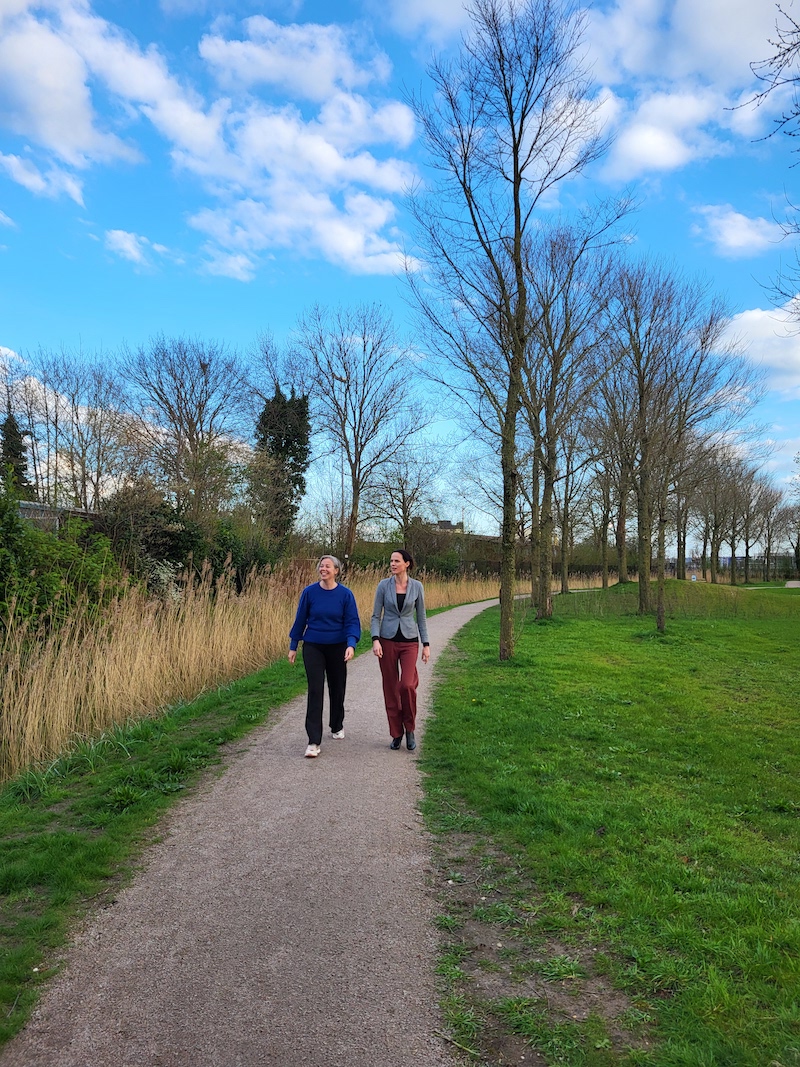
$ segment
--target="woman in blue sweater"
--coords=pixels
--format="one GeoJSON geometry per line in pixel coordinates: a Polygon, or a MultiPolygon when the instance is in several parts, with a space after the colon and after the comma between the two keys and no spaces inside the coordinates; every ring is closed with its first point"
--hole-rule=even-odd
{"type": "Polygon", "coordinates": [[[309,742],[304,756],[312,758],[319,756],[322,737],[324,686],[327,677],[330,709],[329,722],[333,739],[344,739],[344,704],[347,670],[346,664],[352,659],[361,631],[359,616],[355,598],[351,590],[336,581],[342,566],[335,556],[327,555],[320,558],[317,568],[321,580],[306,587],[301,595],[295,620],[290,632],[289,663],[295,664],[299,641],[303,640],[303,661],[308,681],[306,728],[309,742]]]}

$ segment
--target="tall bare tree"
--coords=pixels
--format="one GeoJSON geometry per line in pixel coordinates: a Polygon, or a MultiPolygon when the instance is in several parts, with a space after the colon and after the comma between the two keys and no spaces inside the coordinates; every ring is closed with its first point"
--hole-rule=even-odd
{"type": "Polygon", "coordinates": [[[669,496],[691,457],[688,446],[703,435],[720,434],[740,420],[760,396],[759,374],[748,364],[734,342],[726,337],[728,321],[723,303],[711,293],[707,284],[697,279],[688,279],[656,261],[646,259],[624,266],[620,272],[615,334],[621,350],[628,391],[634,396],[633,431],[635,446],[634,486],[637,498],[639,592],[639,611],[649,611],[654,528],[658,547],[658,626],[663,629],[663,598],[666,527],[669,521],[669,496]]]}
{"type": "Polygon", "coordinates": [[[132,401],[138,432],[151,468],[152,480],[169,495],[179,512],[200,523],[216,516],[220,506],[231,498],[239,445],[249,430],[249,413],[244,400],[247,394],[245,372],[240,359],[222,344],[179,337],[169,338],[159,334],[148,345],[123,352],[122,370],[133,391],[132,401]]]}
{"type": "MultiPolygon", "coordinates": [[[[379,304],[332,309],[316,306],[300,318],[291,349],[310,395],[312,418],[317,432],[340,460],[347,491],[348,513],[345,519],[341,552],[346,561],[352,554],[360,521],[363,495],[376,480],[381,470],[411,447],[414,436],[425,424],[424,404],[412,391],[414,364],[408,352],[399,344],[390,315],[379,304]]],[[[345,490],[342,485],[343,507],[345,490]]]]}
{"type": "Polygon", "coordinates": [[[411,100],[439,183],[429,196],[419,192],[412,200],[425,270],[408,274],[412,293],[432,347],[448,367],[441,377],[469,400],[478,417],[490,423],[497,439],[503,479],[500,657],[503,661],[514,654],[513,607],[517,522],[517,433],[523,366],[530,336],[529,281],[525,269],[526,252],[543,195],[596,159],[604,147],[596,126],[598,104],[592,100],[582,65],[583,14],[564,0],[474,0],[468,9],[472,24],[455,61],[436,58],[428,69],[435,93],[429,102],[417,96],[411,100]]]}
{"type": "Polygon", "coordinates": [[[576,428],[593,402],[601,380],[607,376],[615,355],[607,342],[609,330],[607,311],[613,292],[613,253],[609,246],[612,229],[629,208],[625,201],[604,206],[571,223],[543,227],[531,242],[526,262],[531,323],[528,343],[521,369],[522,384],[521,404],[538,456],[538,466],[541,476],[540,529],[538,617],[551,615],[552,552],[555,481],[560,477],[572,482],[571,463],[559,472],[558,456],[575,457],[576,428]]]}

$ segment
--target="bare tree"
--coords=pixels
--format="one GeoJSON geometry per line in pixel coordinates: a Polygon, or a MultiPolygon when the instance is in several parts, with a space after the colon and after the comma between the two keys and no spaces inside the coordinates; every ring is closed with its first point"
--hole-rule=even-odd
{"type": "MultiPolygon", "coordinates": [[[[751,63],[751,68],[765,87],[747,104],[763,105],[775,93],[791,90],[790,101],[775,120],[769,137],[780,132],[794,139],[800,135],[800,24],[782,5],[776,4],[776,36],[768,42],[773,52],[768,58],[751,63]]],[[[793,262],[780,270],[769,288],[774,303],[787,306],[794,320],[800,318],[800,300],[798,296],[798,281],[800,277],[800,260],[795,252],[793,262]]],[[[785,237],[793,237],[800,234],[800,219],[797,206],[789,200],[787,214],[782,226],[785,237]]]]}
{"type": "Polygon", "coordinates": [[[593,402],[600,382],[609,372],[613,353],[607,342],[608,330],[607,309],[612,296],[613,257],[608,245],[611,230],[629,208],[626,202],[604,205],[574,223],[544,227],[532,241],[526,264],[531,322],[525,357],[522,362],[522,409],[536,449],[541,480],[538,616],[551,616],[552,550],[555,481],[561,476],[572,484],[573,460],[558,474],[558,456],[575,457],[576,428],[593,402]]]}
{"type": "Polygon", "coordinates": [[[372,515],[385,520],[401,531],[404,546],[414,553],[413,534],[414,527],[413,519],[429,521],[441,504],[442,496],[437,483],[440,472],[439,461],[432,458],[430,446],[408,446],[403,452],[390,460],[379,468],[372,483],[364,492],[364,503],[372,515]]]}
{"type": "Polygon", "coordinates": [[[247,393],[244,369],[238,357],[221,344],[184,338],[169,338],[159,335],[146,346],[123,352],[122,371],[133,390],[133,408],[138,434],[146,455],[153,481],[170,496],[179,512],[199,522],[216,515],[221,505],[230,499],[233,491],[233,481],[242,441],[250,426],[242,425],[243,398],[247,393]]]}
{"type": "Polygon", "coordinates": [[[385,466],[400,456],[411,446],[412,438],[426,424],[422,400],[413,396],[411,386],[413,363],[408,353],[400,346],[389,314],[377,304],[332,310],[316,306],[300,318],[293,340],[292,358],[301,365],[309,391],[315,429],[340,460],[343,475],[342,500],[344,511],[345,481],[349,506],[340,550],[345,560],[352,555],[361,516],[362,498],[385,466]]]}
{"type": "Polygon", "coordinates": [[[784,493],[763,478],[759,481],[758,489],[757,518],[758,525],[756,536],[761,546],[764,559],[764,580],[771,580],[772,565],[782,532],[782,512],[784,505],[784,493]]]}
{"type": "Polygon", "coordinates": [[[663,596],[665,572],[665,538],[669,515],[669,496],[692,457],[689,445],[702,435],[720,434],[743,417],[760,396],[759,376],[746,361],[734,342],[725,338],[728,321],[723,304],[709,292],[708,284],[685,278],[655,261],[645,260],[623,267],[619,276],[616,334],[627,386],[634,399],[633,430],[635,449],[634,484],[637,500],[639,596],[639,611],[649,611],[653,532],[655,528],[658,558],[658,627],[663,628],[663,596]]]}
{"type": "Polygon", "coordinates": [[[125,465],[126,420],[123,414],[124,391],[113,360],[105,353],[89,354],[62,349],[57,352],[41,349],[25,360],[23,373],[18,369],[15,379],[7,384],[8,392],[21,416],[29,443],[31,466],[37,499],[52,505],[68,505],[89,510],[96,510],[118,483],[125,465]]]}
{"type": "Polygon", "coordinates": [[[435,96],[429,103],[416,96],[411,102],[440,183],[428,197],[419,192],[411,200],[426,269],[408,274],[412,295],[432,348],[446,366],[439,378],[462,395],[475,414],[493,428],[500,455],[503,487],[500,660],[513,656],[513,600],[515,585],[518,480],[516,439],[523,371],[531,327],[525,257],[540,200],[550,189],[597,158],[605,147],[595,128],[598,105],[591,98],[581,65],[584,16],[564,0],[475,0],[469,8],[471,27],[454,62],[436,58],[429,68],[435,96]]]}

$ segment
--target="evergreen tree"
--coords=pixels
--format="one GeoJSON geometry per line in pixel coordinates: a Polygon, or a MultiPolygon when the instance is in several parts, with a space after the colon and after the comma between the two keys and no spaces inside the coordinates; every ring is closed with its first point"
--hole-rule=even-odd
{"type": "Polygon", "coordinates": [[[282,548],[293,526],[306,486],[306,472],[310,463],[310,424],[308,395],[297,396],[293,388],[288,398],[276,383],[274,396],[266,402],[256,425],[256,455],[250,470],[250,489],[251,501],[276,549],[282,548]]]}
{"type": "Polygon", "coordinates": [[[3,485],[9,488],[13,486],[16,496],[22,500],[34,499],[34,493],[28,477],[28,468],[27,453],[24,440],[25,434],[21,431],[15,416],[9,408],[5,419],[0,427],[0,465],[3,485]]]}

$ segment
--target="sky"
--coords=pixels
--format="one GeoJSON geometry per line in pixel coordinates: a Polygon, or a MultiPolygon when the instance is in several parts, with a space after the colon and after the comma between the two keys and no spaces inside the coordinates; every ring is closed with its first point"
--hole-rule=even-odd
{"type": "MultiPolygon", "coordinates": [[[[0,0],[0,348],[25,356],[40,347],[99,352],[144,344],[157,333],[215,339],[246,352],[265,331],[281,342],[307,307],[377,300],[391,310],[401,331],[411,328],[400,264],[415,242],[405,197],[411,184],[426,181],[426,158],[407,100],[409,90],[426,92],[430,56],[456,48],[467,21],[460,0],[99,0],[0,0]]],[[[782,484],[797,470],[791,459],[800,451],[800,339],[764,288],[796,251],[779,226],[800,176],[791,138],[768,135],[787,100],[774,93],[760,108],[749,104],[759,86],[749,64],[769,57],[779,12],[772,0],[600,0],[586,9],[586,57],[612,147],[603,159],[559,193],[564,207],[630,190],[640,206],[630,221],[632,252],[662,256],[689,275],[700,274],[730,302],[731,329],[766,375],[768,393],[755,414],[775,449],[767,465],[782,484]]]]}

